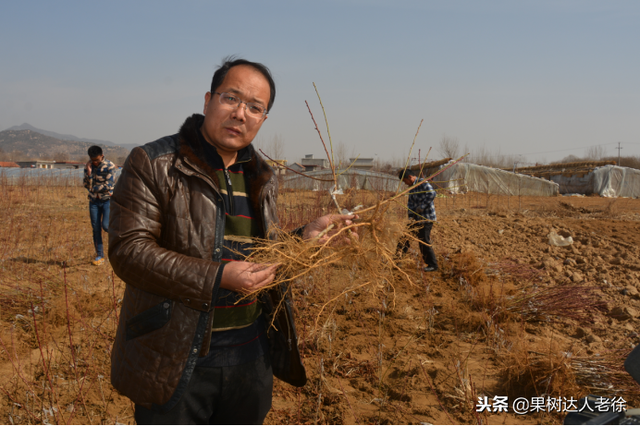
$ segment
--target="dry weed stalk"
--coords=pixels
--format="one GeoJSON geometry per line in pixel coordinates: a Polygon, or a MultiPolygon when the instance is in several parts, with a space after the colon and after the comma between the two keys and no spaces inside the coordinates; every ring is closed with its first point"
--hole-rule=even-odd
{"type": "Polygon", "coordinates": [[[109,373],[109,353],[117,323],[117,294],[121,293],[123,287],[116,287],[112,277],[112,289],[101,288],[101,282],[111,274],[111,270],[88,269],[88,264],[93,248],[88,220],[78,223],[75,216],[86,217],[86,193],[79,183],[74,187],[63,182],[23,182],[0,182],[0,241],[4,242],[0,251],[0,321],[3,327],[0,333],[0,350],[5,368],[0,387],[5,404],[0,404],[0,414],[6,422],[35,424],[116,423],[128,417],[125,413],[130,407],[117,404],[114,391],[105,379],[109,373]]]}
{"type": "Polygon", "coordinates": [[[640,388],[630,375],[623,369],[623,362],[630,351],[609,351],[589,356],[575,356],[571,348],[564,352],[550,337],[550,343],[548,347],[540,351],[530,349],[527,344],[522,342],[513,350],[504,354],[502,372],[505,379],[505,387],[514,395],[584,395],[590,393],[598,394],[610,397],[622,393],[637,393],[640,388]]]}
{"type": "Polygon", "coordinates": [[[522,288],[519,294],[506,299],[505,309],[509,312],[518,314],[528,321],[555,321],[559,318],[570,318],[578,321],[589,322],[593,321],[593,310],[603,310],[605,306],[597,294],[597,287],[585,285],[558,285],[551,287],[540,287],[532,285],[522,288]]]}
{"type": "Polygon", "coordinates": [[[517,263],[510,259],[503,259],[502,261],[492,264],[492,267],[502,274],[510,277],[517,282],[529,282],[540,281],[544,276],[542,272],[530,265],[517,263]]]}
{"type": "Polygon", "coordinates": [[[602,212],[602,216],[608,218],[608,219],[615,218],[619,216],[620,216],[620,210],[621,212],[619,200],[618,198],[614,198],[608,202],[606,207],[604,208],[602,212]]]}
{"type": "Polygon", "coordinates": [[[570,352],[561,351],[556,343],[550,338],[548,347],[541,350],[533,350],[525,340],[519,340],[510,351],[504,353],[501,359],[503,366],[501,370],[505,389],[511,396],[570,395],[578,395],[578,390],[570,352]]]}
{"type": "Polygon", "coordinates": [[[462,282],[463,281],[474,288],[481,283],[489,281],[484,271],[485,267],[472,252],[460,252],[452,255],[449,262],[443,265],[444,272],[458,281],[462,282]]]}
{"type": "Polygon", "coordinates": [[[487,312],[492,319],[503,320],[508,316],[515,314],[528,321],[556,321],[560,318],[591,322],[593,310],[604,310],[605,306],[598,295],[596,287],[582,284],[560,285],[544,287],[534,283],[541,280],[541,274],[526,265],[519,265],[509,261],[504,261],[492,265],[494,273],[489,276],[485,273],[485,266],[470,252],[454,253],[443,269],[459,282],[460,289],[464,291],[468,302],[474,309],[487,312]],[[518,287],[516,294],[508,295],[504,290],[504,285],[499,285],[498,275],[508,275],[518,287]]]}
{"type": "Polygon", "coordinates": [[[638,394],[640,391],[640,387],[630,375],[623,368],[624,361],[630,352],[628,349],[624,351],[607,351],[589,356],[575,356],[571,358],[571,367],[573,368],[576,380],[579,385],[594,393],[605,393],[608,395],[622,393],[633,393],[638,394]]]}

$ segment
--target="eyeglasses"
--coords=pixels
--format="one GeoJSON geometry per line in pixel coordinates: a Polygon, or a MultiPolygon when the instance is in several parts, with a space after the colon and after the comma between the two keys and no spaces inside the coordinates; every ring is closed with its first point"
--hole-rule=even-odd
{"type": "Polygon", "coordinates": [[[219,95],[220,95],[219,100],[220,104],[236,109],[243,103],[246,105],[245,112],[251,117],[260,119],[264,117],[268,112],[265,107],[259,104],[255,103],[242,101],[240,98],[232,94],[223,92],[224,93],[214,92],[219,95]]]}

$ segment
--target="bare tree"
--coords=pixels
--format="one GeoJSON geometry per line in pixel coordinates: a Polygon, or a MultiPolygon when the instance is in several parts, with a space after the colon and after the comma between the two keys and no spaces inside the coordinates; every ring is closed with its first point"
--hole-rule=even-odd
{"type": "Polygon", "coordinates": [[[445,158],[455,158],[459,157],[459,140],[454,137],[450,137],[444,134],[438,146],[438,152],[445,158]]]}
{"type": "MultiPolygon", "coordinates": [[[[521,155],[515,154],[501,154],[501,149],[498,147],[495,151],[491,151],[484,145],[475,148],[465,160],[466,162],[490,167],[508,169],[514,168],[516,163],[522,164],[526,161],[521,155]]],[[[465,152],[467,148],[465,145],[465,152]]]]}
{"type": "MultiPolygon", "coordinates": [[[[469,147],[467,143],[466,142],[463,148],[462,153],[461,155],[465,155],[470,153],[470,151],[469,147]]],[[[469,158],[468,156],[463,159],[463,162],[467,162],[469,161],[468,158],[469,158]]],[[[453,156],[452,158],[454,158],[453,156]]]]}
{"type": "Polygon", "coordinates": [[[274,134],[270,139],[260,138],[256,138],[252,143],[256,151],[260,152],[261,151],[269,157],[274,160],[281,160],[285,159],[284,147],[284,143],[282,138],[280,134],[274,134]]]}
{"type": "Polygon", "coordinates": [[[597,146],[592,146],[587,149],[585,157],[585,160],[597,161],[603,159],[606,155],[606,149],[604,146],[600,145],[595,145],[597,146]]]}
{"type": "Polygon", "coordinates": [[[572,154],[567,156],[566,156],[556,163],[556,164],[561,163],[566,163],[581,162],[582,160],[581,158],[572,154]]]}
{"type": "Polygon", "coordinates": [[[283,139],[280,134],[275,134],[267,144],[264,148],[264,152],[270,157],[274,160],[285,160],[284,143],[283,139]]]}
{"type": "Polygon", "coordinates": [[[480,165],[489,166],[493,166],[493,159],[495,156],[487,149],[485,145],[477,146],[471,153],[469,157],[469,162],[480,165]]]}
{"type": "Polygon", "coordinates": [[[333,154],[333,160],[337,168],[342,168],[347,167],[349,163],[347,151],[347,146],[341,141],[334,145],[333,154]]]}
{"type": "Polygon", "coordinates": [[[8,161],[12,161],[15,162],[20,161],[24,161],[28,160],[24,152],[17,150],[13,150],[12,152],[8,154],[8,161]]]}
{"type": "Polygon", "coordinates": [[[53,156],[53,160],[57,162],[65,162],[69,160],[69,154],[66,152],[60,151],[56,151],[53,156]]]}

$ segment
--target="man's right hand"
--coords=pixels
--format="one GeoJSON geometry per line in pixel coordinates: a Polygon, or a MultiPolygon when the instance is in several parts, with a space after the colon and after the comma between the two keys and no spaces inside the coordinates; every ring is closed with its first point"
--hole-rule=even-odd
{"type": "Polygon", "coordinates": [[[275,272],[279,264],[270,265],[253,263],[241,261],[227,263],[224,267],[220,287],[243,294],[247,294],[258,290],[270,284],[275,278],[275,272]]]}
{"type": "Polygon", "coordinates": [[[91,175],[92,167],[92,161],[90,160],[86,163],[85,167],[87,174],[91,175]]]}

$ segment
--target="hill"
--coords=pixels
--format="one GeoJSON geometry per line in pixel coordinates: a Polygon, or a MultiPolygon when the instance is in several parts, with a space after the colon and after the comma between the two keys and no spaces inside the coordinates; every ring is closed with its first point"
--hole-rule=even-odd
{"type": "Polygon", "coordinates": [[[42,129],[37,128],[27,123],[23,123],[22,125],[17,126],[13,126],[5,130],[11,130],[15,131],[24,130],[28,130],[39,133],[43,135],[52,137],[52,138],[71,141],[75,141],[88,142],[95,145],[108,146],[118,146],[114,143],[109,141],[99,140],[97,139],[79,138],[73,135],[61,134],[54,132],[42,129]]]}
{"type": "Polygon", "coordinates": [[[9,161],[34,160],[47,160],[66,161],[70,160],[83,161],[87,160],[87,151],[90,146],[97,145],[102,147],[106,157],[118,164],[122,164],[129,153],[129,149],[116,145],[77,140],[68,140],[43,134],[30,129],[16,130],[8,129],[0,133],[0,160],[9,161]]]}

